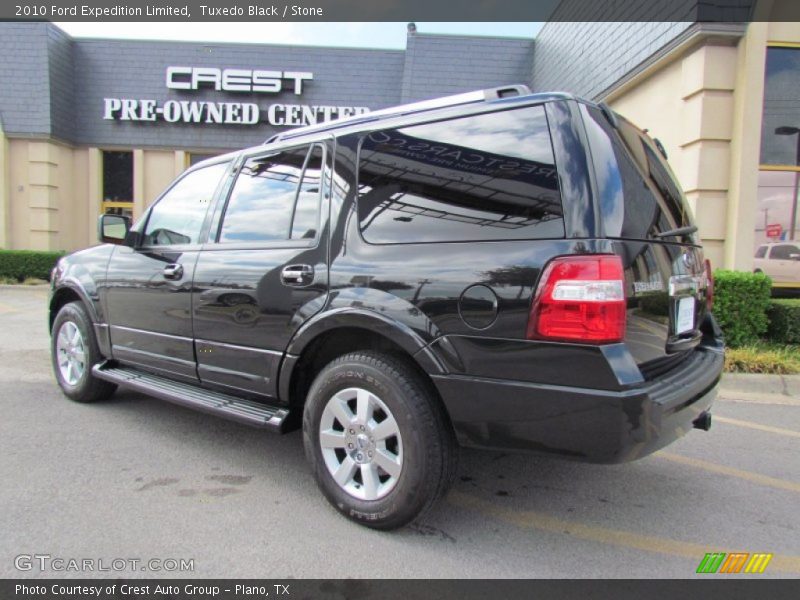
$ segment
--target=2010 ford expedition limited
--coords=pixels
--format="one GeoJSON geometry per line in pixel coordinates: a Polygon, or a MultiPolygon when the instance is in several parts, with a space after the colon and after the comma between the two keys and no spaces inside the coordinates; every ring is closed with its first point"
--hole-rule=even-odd
{"type": "Polygon", "coordinates": [[[53,272],[50,320],[54,374],[65,395],[81,403],[102,400],[120,386],[275,432],[302,428],[306,455],[324,494],[345,516],[374,528],[393,529],[414,520],[444,494],[455,473],[459,446],[520,450],[601,463],[629,461],[649,454],[696,427],[706,429],[723,363],[722,337],[711,313],[712,280],[686,201],[658,142],[609,109],[565,94],[531,94],[519,85],[398,107],[279,134],[260,146],[210,159],[189,169],[133,224],[124,216],[102,215],[99,225],[102,244],[62,258],[53,272]]]}

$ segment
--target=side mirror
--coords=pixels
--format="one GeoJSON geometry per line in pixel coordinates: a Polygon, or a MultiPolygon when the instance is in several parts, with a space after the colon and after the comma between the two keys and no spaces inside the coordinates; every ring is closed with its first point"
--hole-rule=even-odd
{"type": "Polygon", "coordinates": [[[98,223],[98,237],[101,243],[108,243],[120,245],[125,243],[131,227],[131,220],[128,216],[109,214],[104,214],[100,216],[98,223]]]}

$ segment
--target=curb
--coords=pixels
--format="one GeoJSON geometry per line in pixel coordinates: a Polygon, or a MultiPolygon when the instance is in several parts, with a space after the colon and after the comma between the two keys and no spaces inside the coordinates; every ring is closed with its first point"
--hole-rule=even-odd
{"type": "Polygon", "coordinates": [[[800,405],[800,375],[775,375],[755,374],[725,373],[721,379],[718,400],[791,405],[800,405]]]}

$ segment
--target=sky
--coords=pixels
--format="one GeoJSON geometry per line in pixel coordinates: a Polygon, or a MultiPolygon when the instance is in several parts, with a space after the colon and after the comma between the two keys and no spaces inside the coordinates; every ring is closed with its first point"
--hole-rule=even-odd
{"type": "MultiPolygon", "coordinates": [[[[287,23],[254,22],[232,23],[214,23],[196,22],[164,23],[105,22],[101,23],[57,22],[58,26],[74,37],[89,37],[219,42],[265,43],[370,48],[404,49],[406,45],[407,22],[360,23],[355,22],[335,23],[297,22],[287,23]]],[[[543,23],[523,22],[499,22],[483,23],[463,22],[417,22],[417,32],[422,33],[432,33],[521,37],[533,38],[543,23]]]]}

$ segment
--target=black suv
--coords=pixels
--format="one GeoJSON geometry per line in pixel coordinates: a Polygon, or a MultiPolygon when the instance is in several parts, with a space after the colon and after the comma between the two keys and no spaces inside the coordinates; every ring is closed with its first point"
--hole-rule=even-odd
{"type": "Polygon", "coordinates": [[[306,455],[324,494],[345,516],[375,528],[394,529],[417,517],[445,493],[455,473],[459,445],[539,453],[601,463],[631,461],[663,447],[694,427],[707,429],[724,359],[721,334],[711,314],[712,285],[690,212],[660,144],[607,108],[562,93],[531,94],[521,85],[399,107],[280,134],[260,146],[210,159],[189,169],[132,225],[123,216],[103,215],[100,220],[101,245],[64,257],[54,269],[50,305],[53,362],[57,381],[67,396],[82,403],[105,399],[120,385],[179,404],[277,432],[302,427],[306,455]]]}

